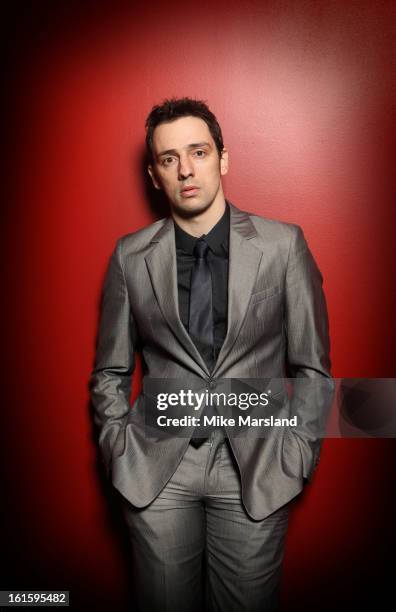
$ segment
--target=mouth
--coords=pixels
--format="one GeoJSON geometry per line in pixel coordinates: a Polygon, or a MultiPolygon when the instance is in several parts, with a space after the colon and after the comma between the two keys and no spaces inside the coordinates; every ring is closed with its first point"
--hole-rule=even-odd
{"type": "Polygon", "coordinates": [[[192,197],[197,194],[199,189],[197,186],[191,185],[189,186],[185,186],[180,192],[180,193],[183,198],[187,198],[192,197]]]}

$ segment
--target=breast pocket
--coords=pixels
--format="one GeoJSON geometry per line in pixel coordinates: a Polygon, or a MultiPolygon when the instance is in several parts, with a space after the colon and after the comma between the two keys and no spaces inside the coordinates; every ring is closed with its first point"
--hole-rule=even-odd
{"type": "Polygon", "coordinates": [[[252,294],[250,302],[252,305],[260,302],[267,299],[275,296],[279,296],[280,292],[280,287],[278,284],[277,286],[273,286],[252,294]]]}
{"type": "Polygon", "coordinates": [[[279,334],[281,329],[284,311],[284,294],[280,286],[274,286],[253,294],[252,294],[249,306],[249,313],[246,318],[247,324],[256,338],[262,336],[267,336],[279,334]]]}

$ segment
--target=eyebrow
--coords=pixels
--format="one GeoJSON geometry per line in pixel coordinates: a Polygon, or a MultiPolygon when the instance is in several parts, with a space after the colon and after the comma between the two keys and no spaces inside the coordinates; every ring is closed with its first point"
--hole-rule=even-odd
{"type": "MultiPolygon", "coordinates": [[[[210,148],[211,147],[210,143],[206,142],[202,142],[198,143],[192,143],[186,146],[187,149],[192,149],[206,146],[210,148]]],[[[164,155],[174,154],[178,154],[176,149],[168,149],[157,154],[158,158],[164,155]]]]}

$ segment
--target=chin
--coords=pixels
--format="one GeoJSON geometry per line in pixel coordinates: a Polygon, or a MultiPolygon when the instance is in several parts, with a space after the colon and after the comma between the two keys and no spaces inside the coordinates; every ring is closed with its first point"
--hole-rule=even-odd
{"type": "Polygon", "coordinates": [[[204,202],[199,202],[187,201],[183,202],[172,203],[171,206],[179,215],[186,218],[190,218],[202,213],[209,209],[214,201],[204,202]]]}

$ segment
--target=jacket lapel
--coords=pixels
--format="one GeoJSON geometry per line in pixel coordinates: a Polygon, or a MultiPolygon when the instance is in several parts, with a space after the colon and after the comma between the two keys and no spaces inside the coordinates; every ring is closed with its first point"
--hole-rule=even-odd
{"type": "Polygon", "coordinates": [[[169,217],[152,239],[153,248],[145,257],[154,293],[163,315],[169,326],[185,350],[190,356],[195,364],[197,373],[201,376],[203,371],[205,376],[209,376],[209,371],[202,357],[186,330],[179,316],[178,301],[177,268],[173,219],[169,217]]]}
{"type": "Polygon", "coordinates": [[[257,235],[256,230],[247,213],[240,210],[228,202],[230,206],[229,274],[228,285],[228,318],[227,333],[212,374],[218,376],[222,365],[224,370],[225,363],[236,340],[245,317],[257,275],[262,256],[262,252],[249,241],[257,235]]]}

